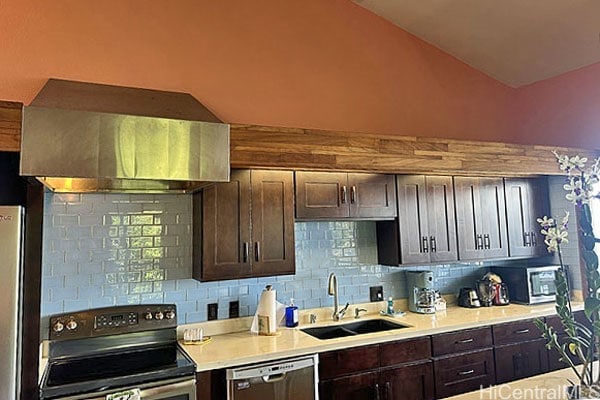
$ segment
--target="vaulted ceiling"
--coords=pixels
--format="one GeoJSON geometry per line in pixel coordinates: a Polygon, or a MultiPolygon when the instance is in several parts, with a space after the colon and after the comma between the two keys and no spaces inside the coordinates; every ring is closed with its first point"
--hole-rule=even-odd
{"type": "Polygon", "coordinates": [[[418,37],[496,79],[512,87],[518,87],[559,75],[600,61],[600,1],[596,0],[352,0],[357,4],[377,14],[418,37]]]}

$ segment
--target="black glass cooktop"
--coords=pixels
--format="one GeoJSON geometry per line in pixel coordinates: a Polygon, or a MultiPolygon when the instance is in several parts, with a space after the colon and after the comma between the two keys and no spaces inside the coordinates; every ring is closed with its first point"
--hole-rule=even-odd
{"type": "Polygon", "coordinates": [[[176,343],[156,347],[148,347],[116,353],[86,357],[53,361],[49,364],[40,389],[41,399],[49,399],[79,393],[85,393],[122,387],[185,376],[195,376],[195,365],[176,343]]]}

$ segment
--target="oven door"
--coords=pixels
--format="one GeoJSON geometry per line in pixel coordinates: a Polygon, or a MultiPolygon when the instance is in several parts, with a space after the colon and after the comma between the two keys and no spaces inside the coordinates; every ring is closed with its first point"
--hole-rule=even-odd
{"type": "Polygon", "coordinates": [[[165,381],[152,384],[147,384],[114,390],[58,398],[55,400],[196,400],[196,379],[189,379],[184,381],[165,381]]]}

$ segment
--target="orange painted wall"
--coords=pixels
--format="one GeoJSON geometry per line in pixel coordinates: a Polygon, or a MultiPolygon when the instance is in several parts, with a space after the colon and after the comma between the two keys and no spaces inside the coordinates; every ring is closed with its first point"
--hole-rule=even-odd
{"type": "Polygon", "coordinates": [[[52,0],[0,0],[0,99],[29,102],[49,77],[187,92],[191,93],[227,122],[484,140],[517,140],[509,114],[514,100],[514,91],[414,37],[347,0],[315,0],[293,1],[269,0],[52,0]]]}
{"type": "Polygon", "coordinates": [[[526,143],[538,143],[542,141],[553,144],[595,149],[600,149],[600,62],[547,80],[538,82],[518,89],[514,105],[515,128],[513,141],[520,141],[526,143]]]}

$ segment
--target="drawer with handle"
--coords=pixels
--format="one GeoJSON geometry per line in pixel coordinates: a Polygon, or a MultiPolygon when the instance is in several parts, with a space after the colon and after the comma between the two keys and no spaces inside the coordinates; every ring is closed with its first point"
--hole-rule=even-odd
{"type": "Polygon", "coordinates": [[[493,350],[487,349],[454,356],[441,357],[434,360],[434,370],[436,394],[436,398],[442,398],[479,389],[481,386],[486,387],[495,383],[495,370],[493,350]]]}
{"type": "Polygon", "coordinates": [[[434,357],[441,356],[448,354],[457,353],[479,349],[492,346],[492,332],[490,327],[479,328],[447,333],[436,335],[432,337],[432,352],[434,357]]]}
{"type": "Polygon", "coordinates": [[[492,329],[493,332],[494,344],[499,345],[508,344],[537,339],[541,337],[541,332],[535,325],[533,320],[525,320],[516,322],[494,325],[492,329]]]}

